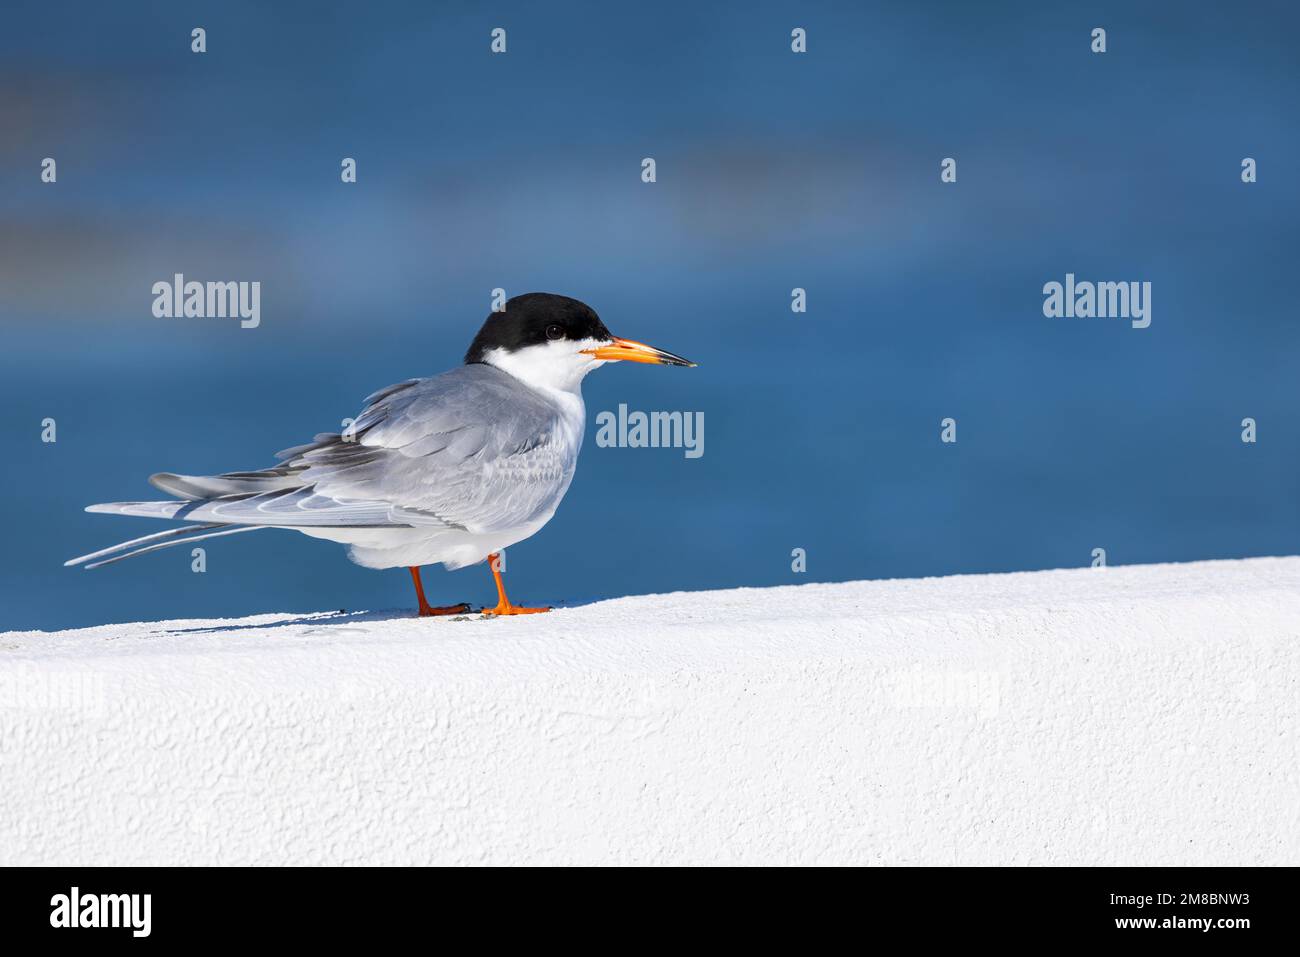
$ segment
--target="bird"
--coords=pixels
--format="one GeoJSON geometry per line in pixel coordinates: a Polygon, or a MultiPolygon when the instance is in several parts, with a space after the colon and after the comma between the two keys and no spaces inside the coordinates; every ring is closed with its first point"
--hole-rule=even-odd
{"type": "Polygon", "coordinates": [[[352,562],[371,569],[407,568],[412,578],[420,617],[465,614],[470,605],[430,606],[425,597],[419,568],[440,562],[448,571],[488,561],[497,590],[497,605],[482,612],[495,617],[549,611],[547,607],[516,606],[509,601],[500,572],[500,551],[535,534],[552,519],[574,476],[587,418],[580,385],[588,372],[614,361],[696,367],[696,363],[646,344],[613,336],[593,309],[577,299],[550,293],[529,293],[508,299],[501,310],[491,312],[470,344],[462,365],[432,377],[407,379],[368,395],[359,414],[342,432],[317,434],[311,442],[277,452],[277,466],[205,476],[157,472],[148,481],[171,500],[93,504],[85,511],[184,521],[188,524],[123,542],[70,560],[64,565],[95,568],[167,547],[268,528],[288,529],[346,545],[352,562]]]}

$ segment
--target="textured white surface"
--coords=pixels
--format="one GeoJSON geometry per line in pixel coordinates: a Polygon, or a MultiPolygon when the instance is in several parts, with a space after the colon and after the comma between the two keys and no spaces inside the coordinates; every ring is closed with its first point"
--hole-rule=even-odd
{"type": "Polygon", "coordinates": [[[0,864],[624,862],[628,863],[1293,864],[1300,860],[1300,557],[635,597],[512,620],[416,620],[399,613],[119,625],[57,633],[0,634],[0,864]]]}

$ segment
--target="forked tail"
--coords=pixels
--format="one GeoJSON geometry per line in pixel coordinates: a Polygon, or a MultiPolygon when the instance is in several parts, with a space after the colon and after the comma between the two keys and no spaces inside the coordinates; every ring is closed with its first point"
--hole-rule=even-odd
{"type": "Polygon", "coordinates": [[[221,536],[256,530],[270,526],[252,525],[234,525],[227,523],[205,523],[174,528],[126,541],[67,561],[64,566],[84,565],[88,570],[128,558],[169,547],[221,536]]]}

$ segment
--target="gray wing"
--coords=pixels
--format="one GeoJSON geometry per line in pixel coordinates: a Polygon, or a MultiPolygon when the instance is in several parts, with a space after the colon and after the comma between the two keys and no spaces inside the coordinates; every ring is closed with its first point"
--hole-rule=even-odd
{"type": "Polygon", "coordinates": [[[552,508],[572,478],[577,445],[564,435],[561,413],[554,403],[502,371],[477,363],[376,394],[355,421],[350,442],[341,438],[304,450],[290,450],[285,465],[300,470],[299,479],[318,493],[341,501],[378,499],[394,505],[394,518],[411,525],[440,524],[481,532],[516,528],[552,508]]]}
{"type": "Polygon", "coordinates": [[[93,506],[88,510],[222,523],[291,526],[446,526],[479,533],[516,528],[551,512],[571,481],[579,437],[566,435],[558,406],[493,366],[478,364],[461,367],[430,379],[408,380],[371,395],[347,434],[319,434],[312,443],[280,452],[281,464],[271,469],[209,476],[154,475],[151,483],[187,501],[93,506]]]}

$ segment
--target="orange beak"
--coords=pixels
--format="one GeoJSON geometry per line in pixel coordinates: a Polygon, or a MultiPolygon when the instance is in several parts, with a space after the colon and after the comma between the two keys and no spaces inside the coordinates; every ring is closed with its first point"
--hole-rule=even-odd
{"type": "Polygon", "coordinates": [[[696,367],[695,363],[678,356],[639,342],[615,337],[610,344],[592,349],[581,350],[583,354],[590,355],[600,360],[615,361],[621,360],[643,363],[696,367]]]}

